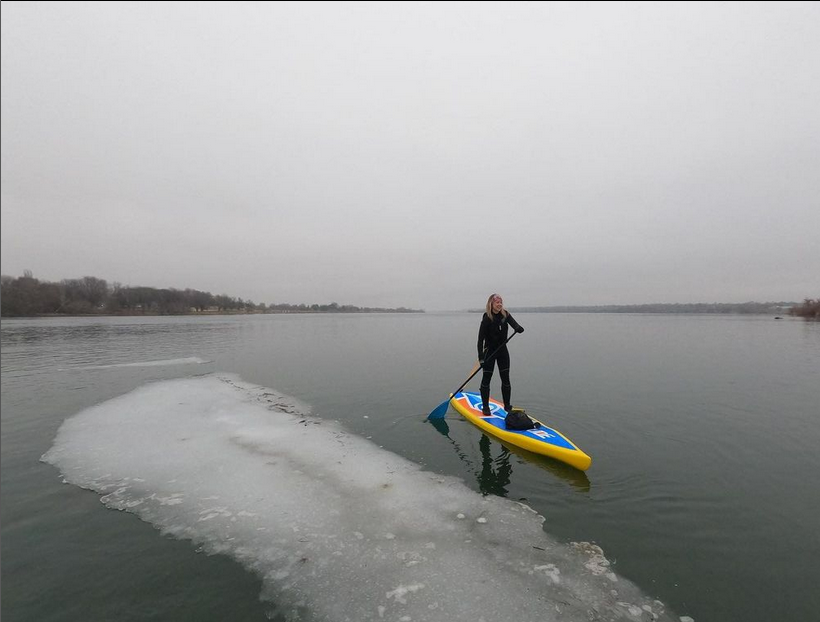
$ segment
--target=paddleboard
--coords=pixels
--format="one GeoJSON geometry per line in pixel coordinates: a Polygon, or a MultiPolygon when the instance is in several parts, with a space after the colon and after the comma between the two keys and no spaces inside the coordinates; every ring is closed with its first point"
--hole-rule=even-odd
{"type": "Polygon", "coordinates": [[[535,453],[556,459],[584,472],[591,466],[591,458],[560,432],[539,422],[541,427],[529,430],[508,430],[505,425],[506,412],[500,402],[490,398],[490,415],[483,415],[481,395],[473,392],[460,392],[451,397],[450,403],[462,416],[485,432],[511,444],[535,453]]]}

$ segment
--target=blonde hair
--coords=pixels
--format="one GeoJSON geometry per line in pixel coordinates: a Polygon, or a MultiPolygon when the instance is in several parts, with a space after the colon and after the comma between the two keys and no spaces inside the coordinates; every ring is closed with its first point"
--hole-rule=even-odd
{"type": "MultiPolygon", "coordinates": [[[[489,297],[486,304],[485,311],[488,318],[492,319],[492,315],[493,313],[492,308],[493,298],[497,296],[501,297],[496,293],[492,293],[489,297]]],[[[507,312],[503,305],[502,301],[502,308],[501,312],[504,317],[507,317],[507,312]]]]}

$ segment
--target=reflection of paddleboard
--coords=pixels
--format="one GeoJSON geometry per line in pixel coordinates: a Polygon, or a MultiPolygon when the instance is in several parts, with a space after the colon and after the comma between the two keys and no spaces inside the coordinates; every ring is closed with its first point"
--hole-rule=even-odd
{"type": "Polygon", "coordinates": [[[459,392],[451,398],[450,403],[457,411],[469,421],[487,433],[518,447],[559,460],[583,471],[587,470],[591,464],[591,458],[557,430],[546,426],[542,422],[540,427],[530,430],[508,430],[505,425],[506,412],[502,404],[490,398],[491,415],[486,416],[482,414],[482,402],[479,394],[471,392],[459,392]]]}

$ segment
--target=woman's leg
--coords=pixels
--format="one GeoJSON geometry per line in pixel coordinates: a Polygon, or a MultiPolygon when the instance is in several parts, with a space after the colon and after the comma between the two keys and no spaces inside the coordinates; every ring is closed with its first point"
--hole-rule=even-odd
{"type": "Polygon", "coordinates": [[[498,354],[497,358],[501,380],[501,384],[504,407],[507,412],[510,412],[511,408],[511,394],[510,371],[510,359],[509,352],[505,346],[498,354]]]}
{"type": "Polygon", "coordinates": [[[484,361],[482,381],[480,387],[480,392],[482,400],[482,412],[485,416],[491,414],[489,406],[490,382],[493,375],[495,364],[495,358],[484,361]]]}

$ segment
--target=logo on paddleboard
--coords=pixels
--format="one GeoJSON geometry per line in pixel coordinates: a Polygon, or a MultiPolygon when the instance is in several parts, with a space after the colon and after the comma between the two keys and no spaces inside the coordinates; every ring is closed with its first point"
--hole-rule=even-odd
{"type": "Polygon", "coordinates": [[[482,400],[480,394],[470,393],[463,393],[463,395],[472,409],[478,411],[478,415],[484,419],[498,418],[503,420],[505,415],[500,414],[504,412],[502,406],[491,401],[490,400],[489,407],[491,414],[487,415],[483,414],[482,409],[482,400]]]}

